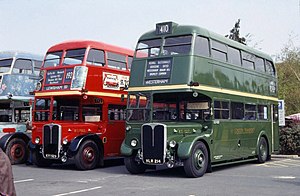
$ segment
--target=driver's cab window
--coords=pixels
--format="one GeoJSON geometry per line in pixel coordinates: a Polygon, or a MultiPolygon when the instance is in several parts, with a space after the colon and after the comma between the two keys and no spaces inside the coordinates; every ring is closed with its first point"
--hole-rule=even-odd
{"type": "Polygon", "coordinates": [[[208,120],[210,116],[209,106],[209,102],[188,102],[184,104],[185,111],[182,117],[186,120],[208,120]]]}
{"type": "Polygon", "coordinates": [[[110,121],[124,121],[126,118],[125,112],[126,106],[120,105],[109,105],[108,110],[108,117],[110,121]]]}
{"type": "Polygon", "coordinates": [[[82,108],[82,117],[84,122],[100,122],[102,119],[102,105],[84,105],[82,108]]]}

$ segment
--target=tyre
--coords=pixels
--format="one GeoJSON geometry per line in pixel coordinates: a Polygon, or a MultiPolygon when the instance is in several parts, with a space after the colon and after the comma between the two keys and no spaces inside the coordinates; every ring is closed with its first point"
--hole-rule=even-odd
{"type": "Polygon", "coordinates": [[[29,154],[27,147],[27,146],[24,140],[19,138],[13,138],[8,144],[6,149],[6,153],[9,158],[11,162],[11,164],[20,164],[25,163],[28,158],[28,154],[29,154]]]}
{"type": "Polygon", "coordinates": [[[267,161],[269,155],[268,148],[268,144],[265,138],[263,137],[261,137],[259,141],[258,148],[258,163],[263,163],[267,161]]]}
{"type": "Polygon", "coordinates": [[[136,157],[136,153],[134,153],[133,156],[127,157],[124,158],[124,163],[127,170],[132,174],[137,174],[144,173],[146,169],[146,165],[143,164],[141,160],[137,160],[136,157]]]}
{"type": "Polygon", "coordinates": [[[44,159],[41,153],[38,152],[38,150],[36,150],[32,152],[32,163],[39,167],[46,167],[51,166],[53,162],[50,160],[44,159]]]}
{"type": "Polygon", "coordinates": [[[87,140],[83,142],[75,156],[75,161],[76,167],[80,170],[90,170],[96,168],[96,167],[98,164],[100,159],[100,155],[99,150],[95,142],[90,140],[87,140]]]}
{"type": "Polygon", "coordinates": [[[206,172],[208,167],[209,161],[208,156],[208,152],[206,147],[204,143],[202,142],[195,142],[195,143],[192,149],[191,156],[187,159],[184,162],[184,170],[187,176],[190,177],[199,177],[203,176],[206,172]]]}

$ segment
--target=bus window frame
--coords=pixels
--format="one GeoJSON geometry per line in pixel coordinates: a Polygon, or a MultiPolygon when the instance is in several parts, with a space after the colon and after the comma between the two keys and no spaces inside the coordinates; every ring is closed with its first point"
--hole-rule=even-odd
{"type": "Polygon", "coordinates": [[[64,66],[70,66],[79,65],[83,64],[87,55],[88,48],[87,50],[86,46],[85,48],[81,48],[69,49],[65,50],[61,60],[62,62],[60,63],[64,66]],[[73,52],[78,51],[84,51],[83,55],[82,53],[76,55],[72,55],[68,56],[68,52],[70,52],[71,51],[73,52]],[[74,61],[78,61],[75,63],[69,63],[67,62],[66,64],[66,60],[71,62],[74,61]],[[82,57],[82,59],[78,58],[74,58],[77,57],[82,57]]]}
{"type": "Polygon", "coordinates": [[[42,67],[45,68],[57,67],[61,65],[63,56],[64,56],[64,52],[65,51],[62,50],[58,51],[48,52],[45,57],[43,63],[42,67]],[[54,55],[55,55],[59,57],[60,58],[51,58],[47,59],[48,55],[51,55],[49,54],[54,55]],[[49,66],[45,66],[47,62],[48,60],[49,62],[47,63],[51,64],[49,66]],[[52,62],[54,60],[59,60],[54,62],[58,62],[57,64],[52,62]],[[59,54],[61,55],[58,55],[59,54]]]}

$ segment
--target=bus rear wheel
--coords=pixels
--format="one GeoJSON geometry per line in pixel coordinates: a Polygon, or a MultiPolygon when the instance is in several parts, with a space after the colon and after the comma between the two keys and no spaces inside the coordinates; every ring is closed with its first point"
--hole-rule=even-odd
{"type": "Polygon", "coordinates": [[[258,148],[258,163],[263,163],[267,161],[269,153],[268,152],[268,144],[265,138],[263,137],[261,137],[259,141],[258,148]]]}
{"type": "Polygon", "coordinates": [[[187,159],[184,162],[184,170],[187,176],[190,177],[199,177],[203,176],[206,172],[208,167],[209,161],[208,156],[208,152],[206,147],[204,143],[199,141],[195,143],[192,149],[191,156],[187,159]]]}
{"type": "Polygon", "coordinates": [[[95,142],[90,140],[87,140],[83,142],[83,143],[80,147],[76,155],[75,156],[75,161],[76,167],[80,170],[90,170],[96,168],[99,162],[100,156],[99,150],[95,142]]]}
{"type": "Polygon", "coordinates": [[[132,174],[137,174],[144,173],[146,169],[146,167],[142,162],[141,160],[137,161],[136,158],[136,152],[133,156],[127,157],[124,158],[124,163],[127,170],[132,174]]]}
{"type": "Polygon", "coordinates": [[[6,153],[9,158],[11,162],[11,164],[20,164],[25,163],[28,157],[28,152],[25,141],[19,138],[13,138],[8,144],[6,149],[6,153]]]}

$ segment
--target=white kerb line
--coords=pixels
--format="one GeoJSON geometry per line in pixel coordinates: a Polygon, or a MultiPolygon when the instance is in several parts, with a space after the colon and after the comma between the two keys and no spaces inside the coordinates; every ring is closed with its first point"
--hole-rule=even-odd
{"type": "Polygon", "coordinates": [[[19,183],[32,181],[35,179],[23,179],[25,180],[19,180],[13,182],[15,183],[19,183]]]}
{"type": "Polygon", "coordinates": [[[75,191],[64,193],[59,194],[55,195],[52,196],[62,196],[74,194],[85,192],[94,190],[102,188],[100,185],[99,187],[95,187],[87,189],[83,189],[81,190],[75,191]]]}

